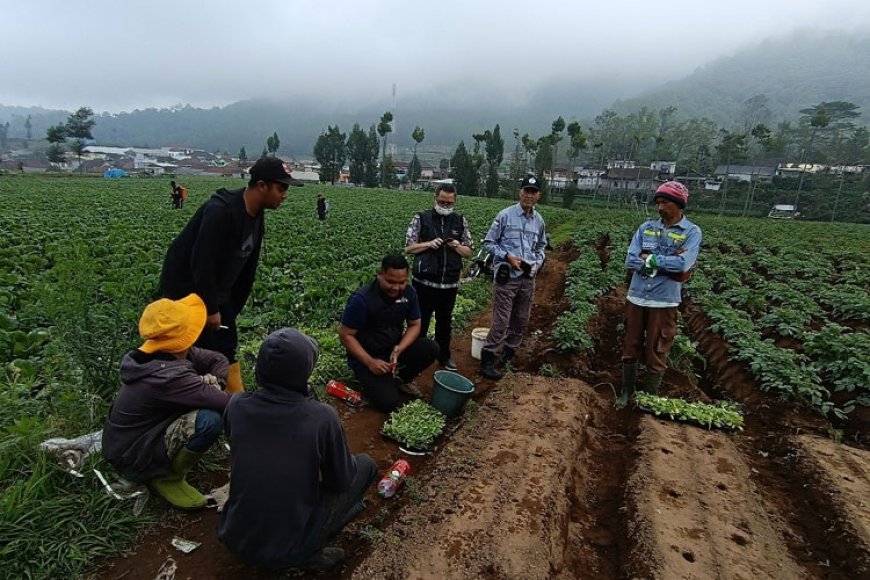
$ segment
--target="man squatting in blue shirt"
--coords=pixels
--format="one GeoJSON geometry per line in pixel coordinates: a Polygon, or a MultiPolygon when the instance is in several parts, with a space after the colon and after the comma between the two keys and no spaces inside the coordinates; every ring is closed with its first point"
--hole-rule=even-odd
{"type": "Polygon", "coordinates": [[[689,279],[691,269],[695,266],[702,239],[702,230],[683,215],[689,192],[683,184],[669,180],[658,187],[653,199],[661,219],[645,221],[637,230],[627,251],[626,268],[633,273],[628,293],[625,313],[626,331],[622,357],[622,391],[615,403],[617,409],[624,408],[635,389],[638,360],[643,356],[646,368],[643,390],[657,395],[667,364],[667,354],[673,344],[677,329],[677,308],[681,301],[682,283],[689,279]]]}

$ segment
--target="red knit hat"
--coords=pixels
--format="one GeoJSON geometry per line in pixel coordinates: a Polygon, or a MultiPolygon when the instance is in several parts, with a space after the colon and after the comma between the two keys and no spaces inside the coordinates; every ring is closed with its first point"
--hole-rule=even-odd
{"type": "Polygon", "coordinates": [[[682,183],[675,181],[667,181],[660,185],[654,194],[653,201],[660,197],[670,200],[677,204],[681,209],[685,209],[687,203],[689,192],[687,188],[682,183]]]}

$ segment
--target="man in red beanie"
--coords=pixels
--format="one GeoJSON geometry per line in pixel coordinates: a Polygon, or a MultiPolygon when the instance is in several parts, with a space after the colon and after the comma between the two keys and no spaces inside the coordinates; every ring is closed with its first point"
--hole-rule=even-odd
{"type": "Polygon", "coordinates": [[[635,390],[638,360],[643,357],[646,367],[643,390],[657,395],[667,364],[667,354],[673,344],[677,328],[677,308],[681,301],[682,283],[688,279],[690,271],[695,265],[702,239],[701,229],[683,215],[689,192],[684,185],[676,181],[668,181],[659,186],[653,197],[660,219],[646,221],[636,230],[627,253],[626,266],[632,274],[625,311],[626,333],[622,356],[622,391],[615,404],[618,409],[625,407],[635,390]]]}

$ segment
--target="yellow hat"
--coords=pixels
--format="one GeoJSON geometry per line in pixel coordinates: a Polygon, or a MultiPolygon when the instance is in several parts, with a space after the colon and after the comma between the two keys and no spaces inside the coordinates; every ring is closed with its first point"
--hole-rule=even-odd
{"type": "Polygon", "coordinates": [[[207,309],[202,299],[197,294],[191,294],[179,300],[160,299],[148,305],[144,310],[139,322],[140,335],[145,341],[139,350],[147,353],[162,352],[181,352],[191,347],[200,335],[204,328],[207,316],[207,309]]]}

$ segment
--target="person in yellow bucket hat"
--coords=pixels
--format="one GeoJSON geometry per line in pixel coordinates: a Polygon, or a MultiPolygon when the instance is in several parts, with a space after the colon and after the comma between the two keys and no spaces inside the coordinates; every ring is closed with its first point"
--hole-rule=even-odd
{"type": "Polygon", "coordinates": [[[219,436],[222,430],[222,414],[232,395],[224,390],[229,364],[225,355],[193,346],[205,327],[207,311],[204,301],[195,293],[177,300],[159,299],[145,308],[139,322],[139,330],[144,344],[124,355],[120,365],[121,387],[105,421],[102,434],[102,453],[115,470],[127,479],[148,484],[156,493],[178,508],[195,509],[205,506],[205,497],[186,481],[186,475],[219,436]]]}

